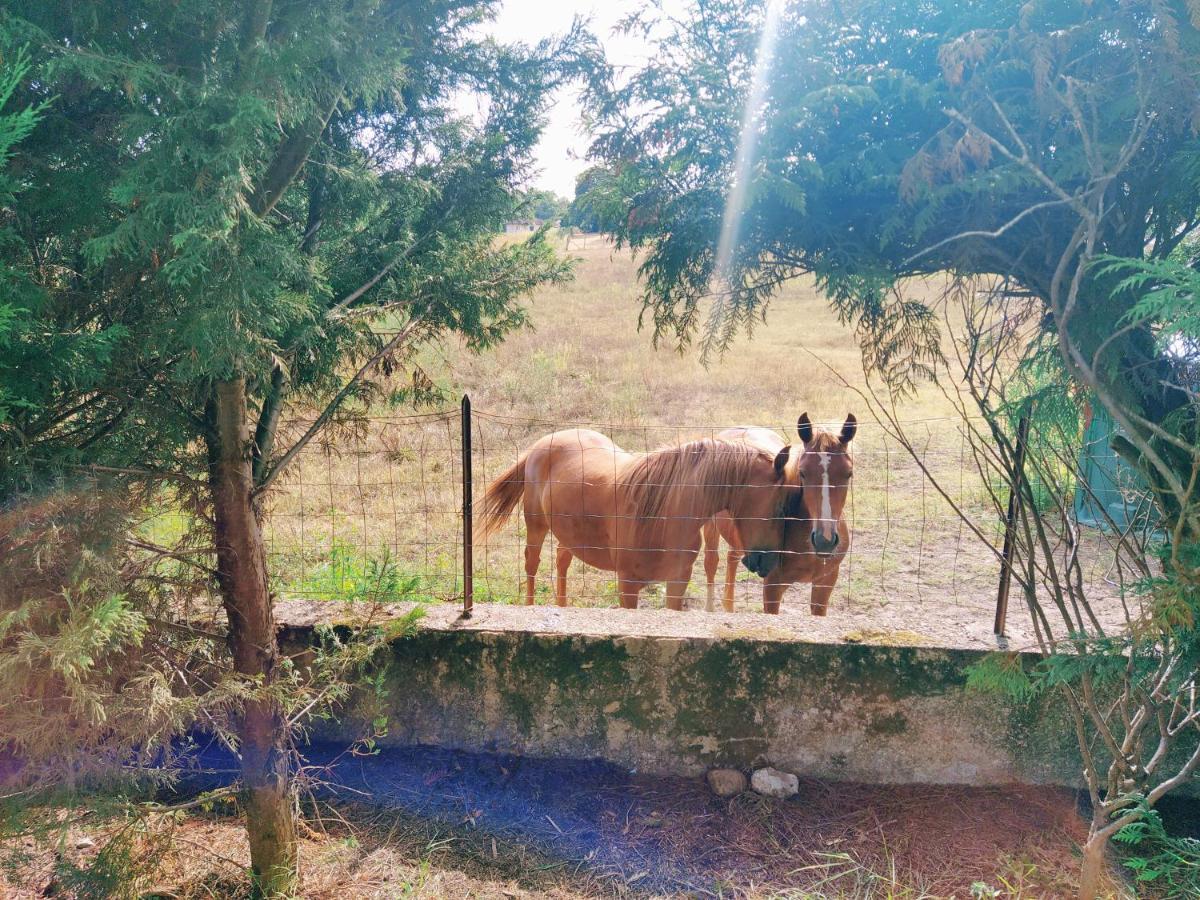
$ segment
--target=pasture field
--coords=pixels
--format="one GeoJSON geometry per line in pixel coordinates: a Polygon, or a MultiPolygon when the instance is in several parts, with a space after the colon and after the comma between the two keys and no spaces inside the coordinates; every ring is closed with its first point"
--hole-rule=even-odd
{"type": "MultiPolygon", "coordinates": [[[[579,259],[575,281],[542,290],[529,301],[531,326],[479,356],[454,343],[424,348],[418,358],[421,371],[451,399],[468,392],[476,412],[473,428],[475,497],[534,439],[553,430],[581,425],[602,430],[628,450],[645,450],[741,424],[767,425],[794,442],[796,418],[806,410],[815,421],[837,428],[848,411],[861,423],[854,443],[855,473],[847,508],[854,539],[829,609],[851,639],[884,633],[908,642],[943,641],[990,646],[1002,526],[974,465],[952,403],[937,385],[925,385],[896,408],[929,471],[992,544],[988,547],[962,523],[908,454],[873,418],[859,392],[867,388],[854,335],[808,281],[793,282],[777,297],[751,337],[740,336],[729,353],[705,369],[695,348],[654,347],[649,327],[639,331],[640,294],[634,259],[599,236],[572,238],[566,251],[579,259]]],[[[302,597],[397,597],[447,601],[461,597],[460,442],[457,406],[450,403],[436,409],[376,409],[357,427],[342,429],[306,451],[269,504],[268,537],[281,594],[302,597]]],[[[524,529],[518,511],[505,529],[475,547],[477,602],[520,602],[524,529]]],[[[574,562],[567,580],[571,604],[617,606],[614,575],[574,562]]],[[[1088,569],[1112,621],[1120,621],[1120,601],[1097,541],[1088,569]]],[[[738,574],[737,610],[760,610],[760,581],[742,567],[738,574]]],[[[538,603],[553,603],[553,539],[547,540],[538,577],[538,603]]],[[[807,585],[796,585],[788,592],[782,615],[800,626],[808,616],[807,585]]],[[[1033,643],[1015,591],[1009,631],[1014,647],[1033,643]]],[[[689,590],[690,609],[703,611],[705,589],[701,555],[689,590]]],[[[662,605],[661,586],[643,592],[643,603],[662,605]]]]}

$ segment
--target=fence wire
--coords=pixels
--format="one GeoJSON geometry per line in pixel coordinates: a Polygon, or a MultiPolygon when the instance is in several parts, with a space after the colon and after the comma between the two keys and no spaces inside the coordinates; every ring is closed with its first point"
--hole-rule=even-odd
{"type": "MultiPolygon", "coordinates": [[[[458,408],[422,415],[368,417],[308,445],[270,496],[264,521],[271,562],[281,596],[314,599],[361,599],[460,602],[463,591],[461,420],[458,408]]],[[[830,610],[889,608],[915,620],[957,609],[964,620],[989,623],[995,604],[1003,526],[994,497],[1005,488],[984,482],[972,456],[974,451],[959,419],[929,417],[904,423],[920,464],[882,427],[863,421],[851,446],[854,472],[843,514],[852,538],[830,603],[830,610]],[[921,470],[928,471],[991,544],[979,540],[921,470]]],[[[473,497],[477,513],[486,488],[533,442],[552,431],[583,427],[601,432],[626,451],[634,454],[718,435],[727,425],[571,422],[521,419],[476,409],[472,419],[473,497]]],[[[519,508],[504,527],[485,537],[476,529],[473,570],[475,603],[524,603],[526,526],[519,508]]],[[[567,605],[609,607],[620,605],[615,573],[573,561],[568,574],[567,605]]],[[[1086,576],[1099,594],[1117,595],[1118,585],[1111,577],[1112,556],[1100,531],[1081,533],[1086,576]]],[[[555,564],[559,543],[552,529],[544,544],[533,588],[536,603],[555,603],[555,564]]],[[[735,573],[735,610],[762,609],[762,580],[740,565],[735,573]]],[[[703,609],[707,600],[703,549],[691,570],[687,607],[703,609]]],[[[808,611],[808,585],[796,584],[786,594],[783,607],[808,611]]],[[[720,610],[729,548],[722,543],[715,587],[720,610]]],[[[641,606],[663,606],[663,586],[651,585],[641,595],[641,606]]],[[[769,425],[785,443],[797,444],[795,423],[769,425]]],[[[286,427],[297,434],[309,423],[297,419],[286,427]]]]}

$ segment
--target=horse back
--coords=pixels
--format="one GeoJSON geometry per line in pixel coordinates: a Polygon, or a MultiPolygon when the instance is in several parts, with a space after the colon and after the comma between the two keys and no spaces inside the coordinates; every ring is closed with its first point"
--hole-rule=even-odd
{"type": "Polygon", "coordinates": [[[587,501],[581,494],[586,490],[590,494],[597,486],[612,485],[615,475],[631,457],[604,434],[588,429],[566,429],[544,436],[531,445],[525,457],[526,502],[551,507],[551,492],[567,505],[559,507],[565,512],[587,501]]]}
{"type": "Polygon", "coordinates": [[[546,435],[536,441],[526,453],[526,481],[553,481],[561,484],[570,482],[573,477],[585,478],[595,473],[612,473],[615,464],[624,464],[629,455],[604,434],[590,429],[566,429],[546,435]]]}
{"type": "Polygon", "coordinates": [[[735,426],[721,431],[716,436],[718,440],[726,441],[732,443],[745,443],[776,455],[785,445],[785,441],[775,432],[761,426],[735,426]]]}

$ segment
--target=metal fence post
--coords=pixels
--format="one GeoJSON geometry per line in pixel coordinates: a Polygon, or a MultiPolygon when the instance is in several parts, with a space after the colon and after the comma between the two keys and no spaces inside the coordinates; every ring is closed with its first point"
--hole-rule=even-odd
{"type": "Polygon", "coordinates": [[[463,497],[462,501],[463,533],[463,618],[470,618],[473,610],[473,483],[471,438],[472,428],[471,403],[468,395],[464,394],[461,403],[461,438],[463,497]]]}
{"type": "Polygon", "coordinates": [[[1018,422],[1017,439],[1014,460],[1014,477],[1007,508],[1001,570],[997,598],[994,626],[994,634],[1002,637],[1005,633],[1006,621],[1016,536],[1016,516],[1022,488],[1024,462],[1030,421],[1031,411],[1028,407],[1022,413],[1018,422]]]}

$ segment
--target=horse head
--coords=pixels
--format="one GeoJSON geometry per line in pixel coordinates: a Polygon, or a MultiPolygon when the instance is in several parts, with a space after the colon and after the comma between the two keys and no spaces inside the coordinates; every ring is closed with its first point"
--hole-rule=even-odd
{"type": "Polygon", "coordinates": [[[857,431],[857,421],[853,414],[848,415],[839,433],[835,434],[814,428],[808,416],[806,412],[799,417],[797,429],[804,449],[795,466],[800,483],[804,506],[811,529],[808,537],[817,556],[828,557],[836,551],[840,542],[839,529],[853,473],[853,460],[848,448],[857,431]]]}
{"type": "MultiPolygon", "coordinates": [[[[741,508],[731,510],[745,551],[741,560],[748,570],[764,578],[776,570],[783,560],[789,540],[788,536],[796,521],[804,517],[801,475],[798,466],[788,464],[800,454],[793,455],[789,446],[785,445],[773,455],[770,479],[765,485],[771,489],[743,492],[741,508]]],[[[762,429],[744,429],[745,439],[761,447],[770,443],[755,438],[755,432],[762,429]]]]}

